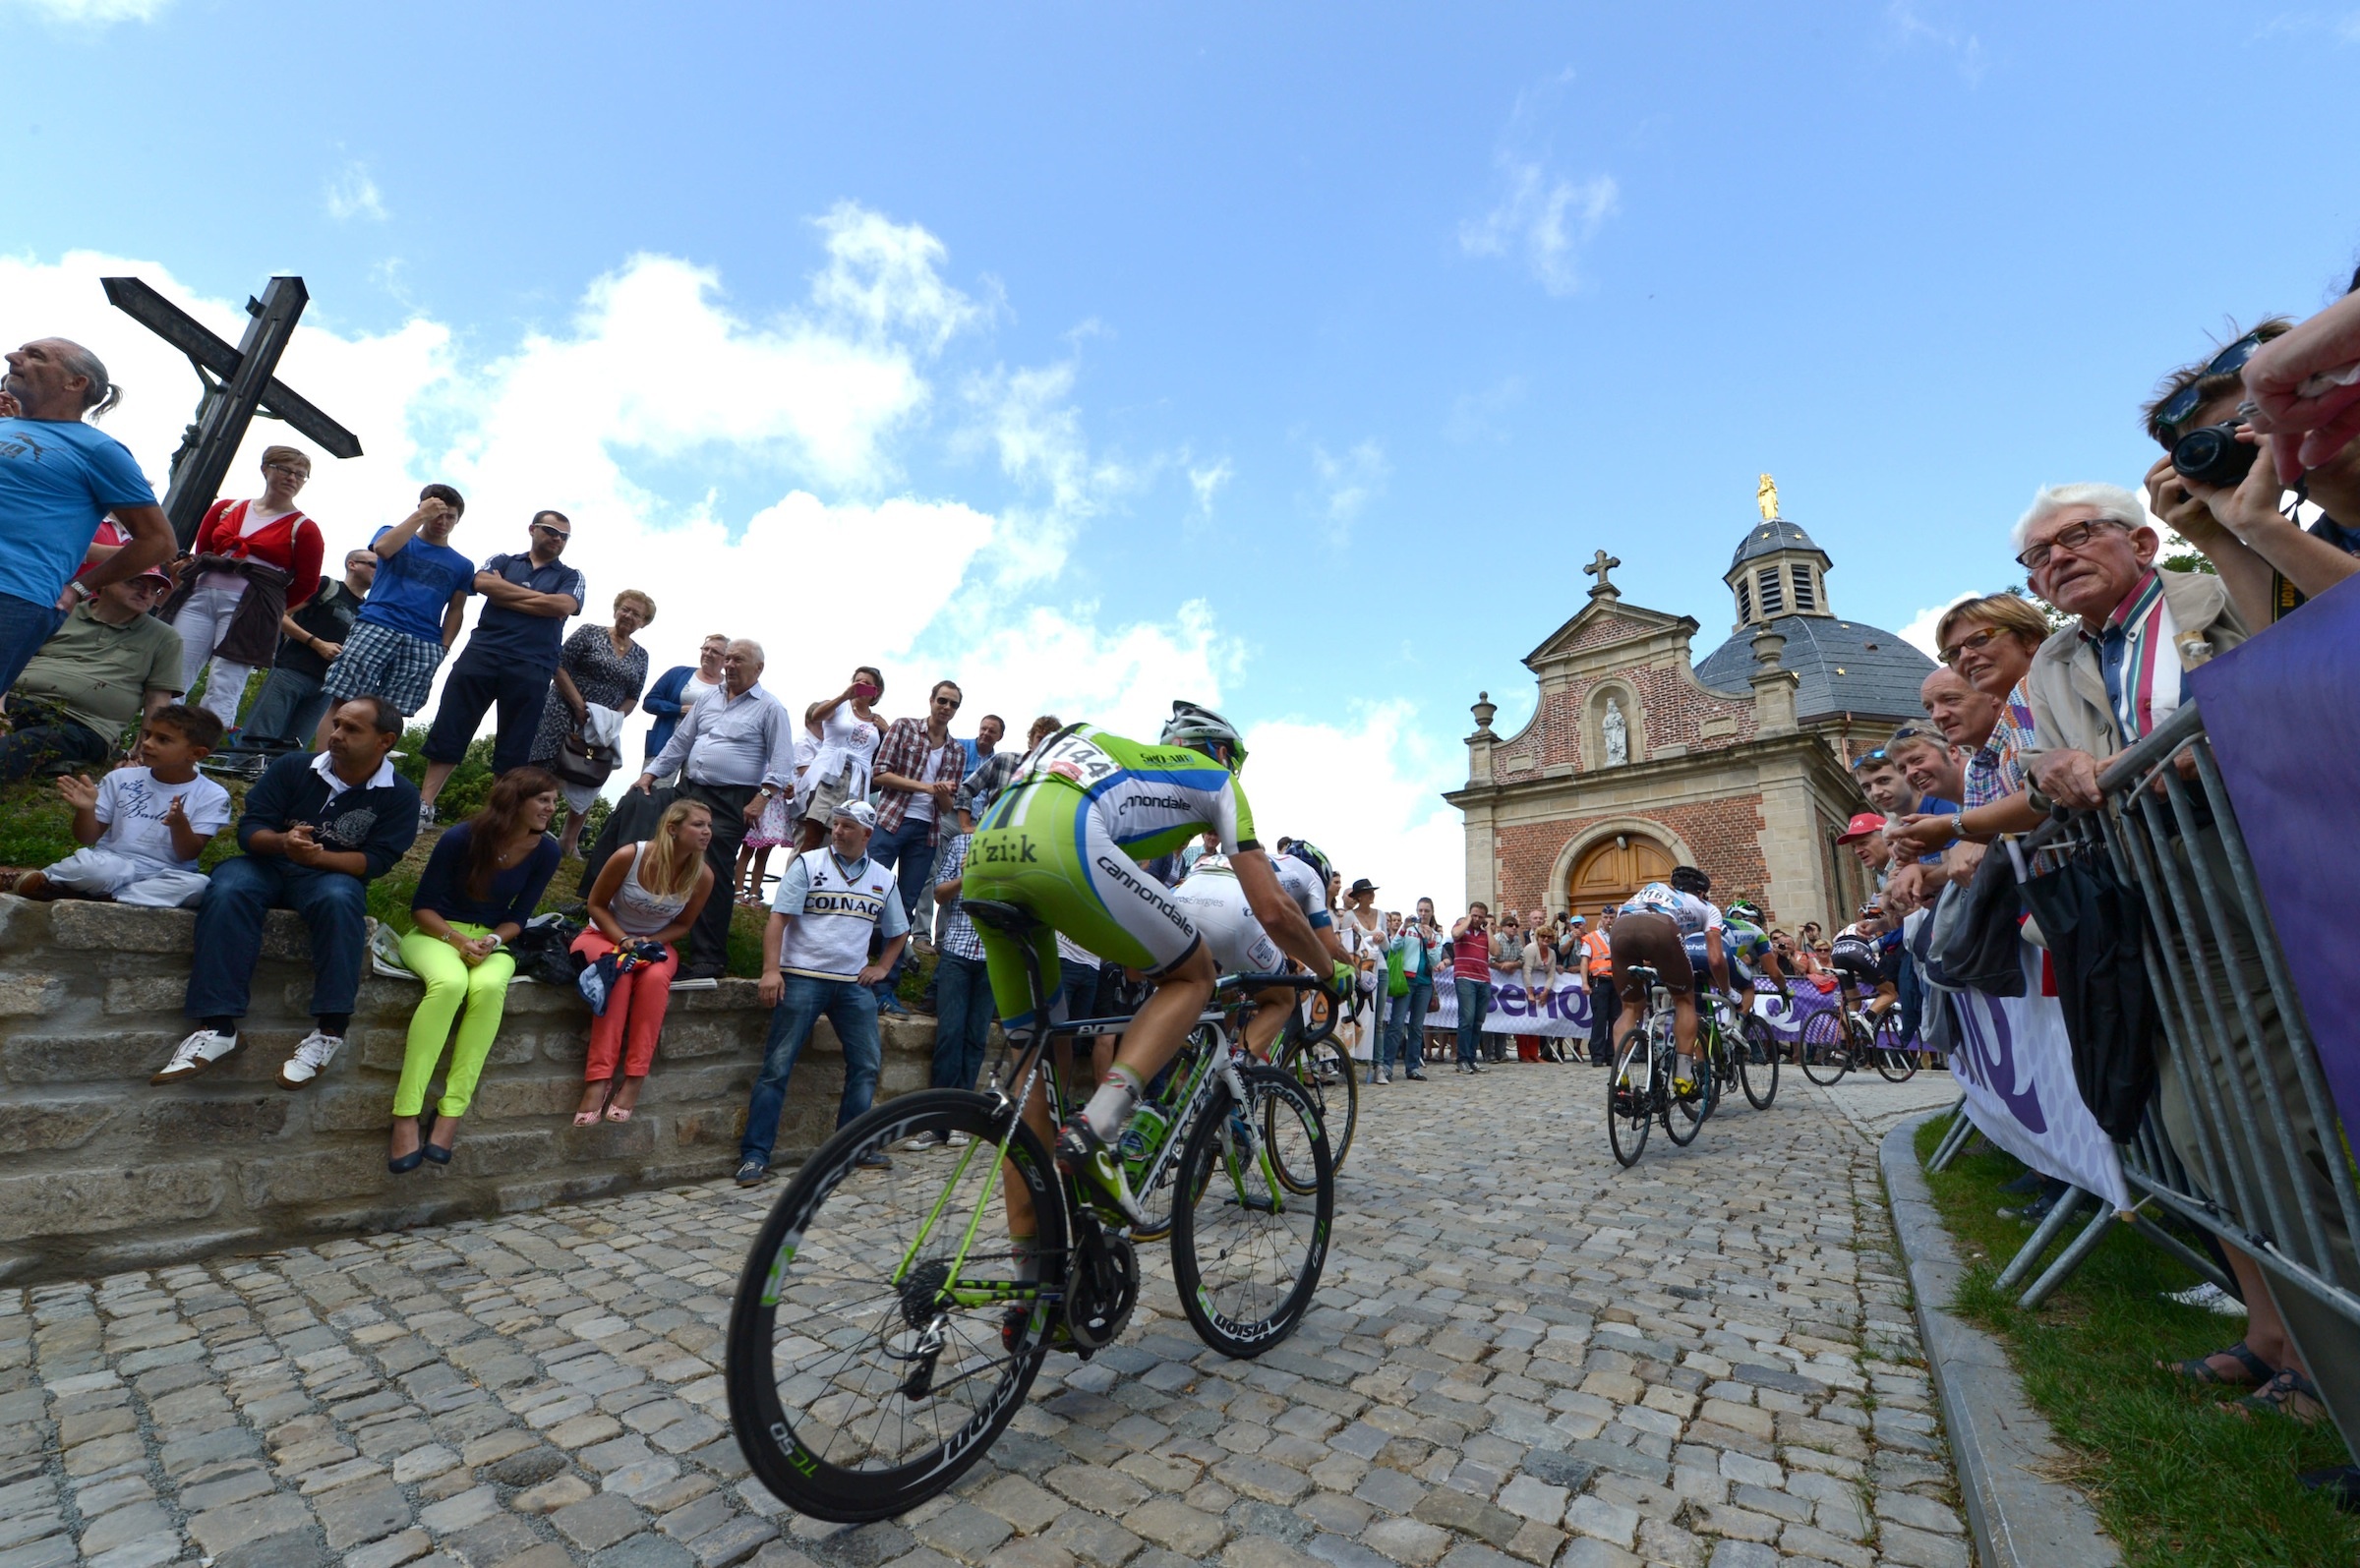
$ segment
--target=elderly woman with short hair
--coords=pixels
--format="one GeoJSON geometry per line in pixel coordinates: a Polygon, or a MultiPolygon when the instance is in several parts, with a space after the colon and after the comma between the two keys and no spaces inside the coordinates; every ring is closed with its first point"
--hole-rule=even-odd
{"type": "MultiPolygon", "coordinates": [[[[649,660],[646,650],[634,641],[635,632],[653,622],[656,608],[650,595],[628,588],[615,596],[612,625],[582,624],[565,640],[529,756],[532,766],[551,768],[568,738],[580,732],[593,705],[627,717],[646,686],[649,660]]],[[[583,825],[602,785],[560,779],[567,813],[559,847],[561,857],[577,857],[583,825]]]]}
{"type": "Polygon", "coordinates": [[[1966,764],[1965,809],[1956,814],[1911,816],[1889,830],[1889,839],[1917,853],[1933,853],[1956,837],[1985,843],[2002,835],[2032,832],[2046,816],[2031,803],[2027,760],[2039,745],[2025,681],[2034,658],[2052,630],[2039,609],[2016,594],[2005,593],[1967,600],[1951,608],[1936,624],[1936,644],[1940,659],[1972,686],[2001,703],[2000,717],[1987,739],[1966,764]]]}
{"type": "Polygon", "coordinates": [[[202,706],[221,718],[225,728],[234,731],[250,673],[271,667],[282,634],[281,615],[304,603],[320,585],[324,544],[320,528],[295,503],[311,473],[311,459],[297,447],[273,444],[262,452],[263,494],[249,499],[213,501],[199,526],[192,545],[193,559],[167,616],[183,644],[183,690],[193,689],[202,671],[211,669],[202,706]]]}

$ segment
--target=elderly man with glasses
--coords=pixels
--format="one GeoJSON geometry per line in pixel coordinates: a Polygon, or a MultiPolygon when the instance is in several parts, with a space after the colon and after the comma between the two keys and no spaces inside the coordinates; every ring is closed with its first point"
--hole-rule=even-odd
{"type": "Polygon", "coordinates": [[[2078,620],[2048,637],[2036,656],[2026,680],[2040,746],[2030,765],[2043,793],[2069,807],[2096,806],[2098,759],[2135,744],[2184,701],[2186,669],[2244,641],[2248,633],[2220,577],[2165,569],[2154,563],[2160,541],[2134,494],[2117,486],[2090,482],[2043,489],[2017,524],[2012,538],[2035,592],[2078,620]]]}
{"type": "Polygon", "coordinates": [[[546,509],[534,514],[528,526],[530,548],[526,553],[495,553],[475,576],[473,587],[486,601],[474,631],[446,678],[437,715],[423,750],[428,764],[422,788],[422,824],[431,820],[440,791],[463,757],[486,713],[498,706],[493,771],[496,777],[527,764],[560,656],[565,619],[580,613],[587,598],[583,573],[560,559],[570,541],[571,525],[563,513],[546,509]]]}

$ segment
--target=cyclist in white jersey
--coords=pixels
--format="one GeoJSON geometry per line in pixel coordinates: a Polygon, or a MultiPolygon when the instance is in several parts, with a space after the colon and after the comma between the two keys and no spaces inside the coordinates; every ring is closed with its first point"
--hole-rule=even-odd
{"type": "MultiPolygon", "coordinates": [[[[1197,860],[1171,896],[1205,941],[1222,972],[1282,973],[1289,961],[1254,913],[1245,889],[1224,854],[1208,853],[1197,860]]],[[[1350,960],[1335,931],[1326,898],[1330,866],[1323,853],[1306,842],[1281,840],[1287,847],[1269,861],[1282,892],[1302,910],[1319,941],[1338,966],[1339,986],[1350,960]]],[[[1255,1009],[1244,1029],[1246,1043],[1257,1059],[1264,1061],[1299,995],[1286,987],[1272,987],[1254,996],[1255,1009]]]]}
{"type": "Polygon", "coordinates": [[[1705,899],[1711,880],[1697,867],[1680,866],[1666,883],[1649,883],[1623,902],[1610,934],[1612,960],[1618,994],[1627,1000],[1614,1027],[1613,1059],[1619,1061],[1626,1039],[1642,1019],[1644,992],[1625,973],[1634,964],[1652,967],[1675,1001],[1678,1060],[1673,1088],[1682,1098],[1697,1090],[1694,1055],[1697,1026],[1694,972],[1683,942],[1685,935],[1703,933],[1708,966],[1716,988],[1726,991],[1731,983],[1723,944],[1721,911],[1705,899]]]}

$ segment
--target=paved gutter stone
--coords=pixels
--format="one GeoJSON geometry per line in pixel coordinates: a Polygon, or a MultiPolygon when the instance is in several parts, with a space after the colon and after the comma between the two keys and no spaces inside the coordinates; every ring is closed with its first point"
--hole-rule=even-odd
{"type": "MultiPolygon", "coordinates": [[[[2078,1491],[2038,1476],[2064,1456],[2047,1422],[2030,1404],[1999,1341],[1946,1310],[1966,1271],[1938,1215],[1914,1146],[1915,1132],[1927,1117],[1915,1117],[1893,1128],[1881,1140],[1880,1159],[1897,1236],[1905,1256],[1919,1329],[1981,1568],[2092,1568],[2120,1561],[2117,1545],[2099,1531],[2094,1510],[2078,1491]]],[[[1875,1505],[1886,1558],[1918,1568],[1967,1568],[1955,1512],[1915,1498],[1906,1503],[1880,1492],[1875,1505]]],[[[1907,1440],[1907,1429],[1895,1424],[1878,1427],[1879,1441],[1907,1440]]]]}

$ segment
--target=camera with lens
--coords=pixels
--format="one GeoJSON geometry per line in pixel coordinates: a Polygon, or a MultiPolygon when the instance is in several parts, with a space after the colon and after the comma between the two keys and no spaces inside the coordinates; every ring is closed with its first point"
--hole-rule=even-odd
{"type": "Polygon", "coordinates": [[[2175,442],[2170,453],[2174,469],[2185,478],[2210,486],[2232,487],[2241,483],[2254,465],[2261,447],[2235,439],[2238,422],[2233,420],[2188,432],[2175,442]]]}

